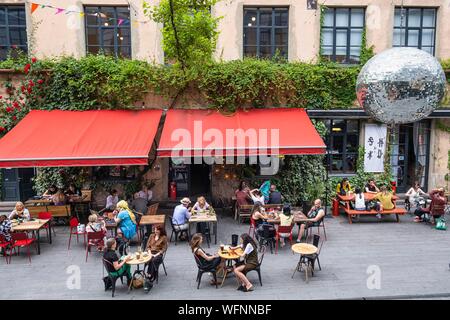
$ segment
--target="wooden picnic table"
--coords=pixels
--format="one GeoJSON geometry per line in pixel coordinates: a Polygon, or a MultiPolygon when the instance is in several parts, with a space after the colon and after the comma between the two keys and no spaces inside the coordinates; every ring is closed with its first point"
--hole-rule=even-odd
{"type": "Polygon", "coordinates": [[[217,216],[215,215],[199,214],[195,214],[191,216],[189,220],[188,235],[189,239],[191,238],[191,234],[190,230],[191,228],[191,224],[197,223],[204,222],[209,224],[212,223],[214,227],[215,243],[216,245],[217,243],[217,216]]]}
{"type": "Polygon", "coordinates": [[[49,242],[51,245],[52,241],[52,233],[50,219],[35,219],[37,220],[26,221],[22,222],[19,224],[13,220],[12,227],[12,232],[32,232],[37,234],[37,247],[38,255],[40,255],[40,230],[46,226],[47,225],[48,225],[49,242]]]}
{"type": "MultiPolygon", "coordinates": [[[[349,224],[352,224],[352,216],[361,215],[374,215],[378,213],[377,211],[373,210],[365,210],[361,211],[352,209],[350,203],[354,200],[356,195],[353,193],[349,195],[344,195],[336,194],[339,201],[339,207],[344,210],[348,217],[349,224]],[[343,202],[344,204],[340,203],[343,202]]],[[[385,208],[380,214],[395,214],[397,223],[399,221],[399,215],[403,215],[406,214],[406,209],[394,207],[394,209],[386,210],[385,208]]],[[[375,198],[376,194],[370,193],[364,193],[364,201],[370,201],[375,198]]],[[[400,198],[396,195],[393,195],[392,201],[393,201],[395,207],[395,202],[400,198]]]]}

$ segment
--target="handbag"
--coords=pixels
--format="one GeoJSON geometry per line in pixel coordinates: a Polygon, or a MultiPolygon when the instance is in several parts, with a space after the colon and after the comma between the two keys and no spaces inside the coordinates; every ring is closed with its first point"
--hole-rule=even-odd
{"type": "Polygon", "coordinates": [[[443,218],[439,218],[437,219],[436,220],[436,224],[435,229],[440,230],[447,230],[446,224],[444,219],[443,218]]]}
{"type": "Polygon", "coordinates": [[[138,289],[138,288],[142,288],[144,285],[144,281],[145,281],[144,277],[140,275],[141,276],[134,276],[136,277],[132,280],[132,284],[133,288],[138,289]]]}

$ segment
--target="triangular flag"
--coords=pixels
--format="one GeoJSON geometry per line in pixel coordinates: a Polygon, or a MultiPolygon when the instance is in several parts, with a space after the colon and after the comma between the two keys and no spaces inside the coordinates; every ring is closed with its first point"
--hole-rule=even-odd
{"type": "Polygon", "coordinates": [[[62,8],[56,8],[57,11],[56,11],[55,15],[60,13],[66,10],[62,8]]]}
{"type": "Polygon", "coordinates": [[[118,26],[120,26],[124,21],[124,19],[118,19],[118,26]]]}
{"type": "Polygon", "coordinates": [[[33,14],[33,13],[39,6],[39,5],[35,3],[31,3],[31,14],[33,14]]]}

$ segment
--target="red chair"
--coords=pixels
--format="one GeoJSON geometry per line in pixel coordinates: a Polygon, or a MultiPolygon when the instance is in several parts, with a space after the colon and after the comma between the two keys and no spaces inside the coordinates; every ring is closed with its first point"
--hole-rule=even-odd
{"type": "Polygon", "coordinates": [[[0,247],[3,251],[3,255],[5,258],[7,264],[10,263],[10,259],[8,262],[8,255],[7,250],[11,250],[11,248],[9,246],[11,245],[11,241],[7,241],[4,235],[0,235],[0,247]]]}
{"type": "Polygon", "coordinates": [[[86,256],[86,263],[89,255],[91,246],[97,246],[99,242],[103,242],[104,236],[105,238],[105,233],[104,231],[101,231],[97,232],[87,232],[87,237],[86,256]]]}
{"type": "Polygon", "coordinates": [[[277,254],[278,248],[278,244],[281,237],[280,234],[289,234],[290,245],[291,244],[292,246],[292,233],[293,225],[289,225],[291,226],[278,226],[276,233],[275,239],[276,243],[275,254],[277,254]]]}
{"type": "Polygon", "coordinates": [[[35,242],[36,238],[28,238],[28,234],[25,232],[19,232],[17,233],[12,233],[12,246],[10,252],[10,262],[13,249],[15,252],[15,248],[17,248],[17,252],[19,256],[20,252],[20,248],[23,247],[27,247],[27,253],[29,260],[29,261],[31,265],[31,260],[30,247],[32,243],[35,243],[36,251],[37,249],[36,242],[35,242]]]}
{"type": "MultiPolygon", "coordinates": [[[[49,212],[42,212],[38,213],[38,219],[42,219],[49,220],[51,221],[42,228],[45,229],[47,233],[47,237],[49,238],[49,233],[48,235],[49,228],[49,224],[51,224],[53,221],[52,214],[49,212]]],[[[53,228],[52,227],[54,235],[56,235],[55,229],[53,228]]]]}
{"type": "Polygon", "coordinates": [[[256,226],[257,228],[256,224],[255,219],[254,221],[252,214],[250,217],[250,225],[248,234],[253,238],[255,238],[256,230],[256,226]]]}
{"type": "Polygon", "coordinates": [[[68,247],[68,250],[70,250],[70,247],[72,235],[76,235],[77,237],[77,243],[79,243],[79,236],[82,235],[83,237],[84,245],[86,248],[86,232],[78,232],[78,226],[79,222],[77,218],[76,217],[72,217],[69,222],[70,232],[68,247]]]}

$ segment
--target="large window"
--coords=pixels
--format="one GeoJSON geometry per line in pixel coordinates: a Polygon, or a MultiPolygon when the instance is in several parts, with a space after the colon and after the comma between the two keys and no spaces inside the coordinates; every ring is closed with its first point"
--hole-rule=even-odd
{"type": "Polygon", "coordinates": [[[436,9],[432,8],[396,8],[395,11],[393,45],[395,47],[412,47],[421,49],[433,55],[435,51],[436,18],[436,9]]]}
{"type": "Polygon", "coordinates": [[[19,6],[9,5],[7,6],[0,6],[0,60],[3,60],[7,58],[8,52],[12,49],[18,49],[27,52],[27,40],[26,23],[25,6],[19,6]]]}
{"type": "Polygon", "coordinates": [[[268,58],[278,55],[287,58],[288,54],[288,50],[289,12],[287,7],[276,7],[272,8],[264,7],[259,8],[251,7],[244,7],[244,48],[243,46],[244,56],[252,56],[268,58]]]}
{"type": "Polygon", "coordinates": [[[117,7],[105,6],[101,7],[93,6],[86,6],[85,9],[86,39],[86,47],[87,53],[95,54],[102,53],[106,55],[113,55],[117,57],[131,58],[130,14],[129,7],[117,7]]]}
{"type": "Polygon", "coordinates": [[[359,120],[350,120],[336,119],[334,120],[326,120],[325,123],[327,125],[328,133],[326,140],[327,149],[326,162],[326,166],[331,173],[354,173],[356,170],[356,163],[358,154],[359,140],[359,120]]]}
{"type": "Polygon", "coordinates": [[[345,64],[350,64],[359,63],[362,40],[362,36],[365,22],[365,12],[364,8],[327,8],[324,12],[323,23],[321,33],[321,56],[330,60],[345,64]]]}

